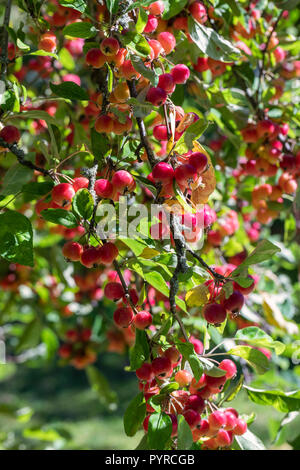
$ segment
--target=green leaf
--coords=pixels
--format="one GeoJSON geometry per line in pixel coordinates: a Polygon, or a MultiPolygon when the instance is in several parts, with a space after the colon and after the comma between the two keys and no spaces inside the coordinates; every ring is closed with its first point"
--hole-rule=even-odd
{"type": "Polygon", "coordinates": [[[67,8],[71,8],[81,12],[82,14],[87,8],[87,2],[84,0],[59,0],[60,5],[67,8]]]}
{"type": "Polygon", "coordinates": [[[18,263],[22,265],[33,267],[34,264],[33,259],[33,233],[31,224],[28,218],[22,214],[14,211],[8,211],[0,214],[0,255],[7,260],[11,262],[18,263]]]}
{"type": "Polygon", "coordinates": [[[244,387],[250,400],[257,404],[266,406],[267,405],[272,406],[276,409],[281,412],[286,413],[293,411],[300,411],[300,391],[284,392],[280,390],[262,390],[251,388],[253,387],[245,386],[244,387]]]}
{"type": "Polygon", "coordinates": [[[109,384],[107,380],[104,376],[96,367],[89,365],[86,369],[87,376],[92,389],[97,392],[100,401],[107,406],[111,410],[116,409],[117,398],[117,394],[111,389],[109,384]]]}
{"type": "Polygon", "coordinates": [[[180,450],[189,450],[193,444],[193,436],[190,427],[186,421],[183,415],[178,415],[178,422],[177,443],[177,449],[180,450]]]}
{"type": "Polygon", "coordinates": [[[208,123],[203,119],[199,119],[191,124],[177,142],[173,150],[181,154],[186,153],[193,148],[194,144],[192,143],[196,140],[201,136],[208,126],[208,123]]]}
{"type": "Polygon", "coordinates": [[[203,369],[206,375],[213,377],[221,377],[225,375],[226,373],[227,372],[223,370],[214,365],[215,364],[208,359],[203,357],[199,357],[203,369]]]}
{"type": "Polygon", "coordinates": [[[33,196],[40,197],[45,195],[49,193],[53,187],[53,182],[47,181],[43,182],[33,182],[27,183],[22,186],[22,192],[29,194],[33,196]]]}
{"type": "Polygon", "coordinates": [[[175,16],[182,11],[186,4],[187,4],[187,0],[164,0],[164,4],[165,8],[163,14],[163,20],[167,20],[175,16]]]}
{"type": "Polygon", "coordinates": [[[76,65],[72,55],[71,54],[68,49],[63,47],[64,48],[61,48],[58,55],[59,55],[59,60],[63,67],[69,71],[70,71],[74,70],[76,65]]]}
{"type": "Polygon", "coordinates": [[[57,123],[56,119],[49,115],[46,111],[40,110],[32,110],[28,111],[22,111],[22,113],[14,113],[11,117],[10,115],[10,120],[12,119],[16,119],[20,118],[25,119],[41,119],[47,122],[48,125],[53,124],[51,125],[56,125],[57,123]]]}
{"type": "Polygon", "coordinates": [[[146,415],[146,402],[143,393],[141,392],[131,401],[125,412],[123,420],[124,424],[124,429],[127,436],[134,436],[141,426],[146,415]]]}
{"type": "Polygon", "coordinates": [[[147,12],[142,8],[139,8],[139,12],[138,17],[136,23],[136,30],[138,33],[142,33],[146,24],[147,24],[148,18],[147,12]]]}
{"type": "Polygon", "coordinates": [[[76,192],[76,193],[72,201],[72,207],[73,211],[77,216],[81,217],[85,220],[89,220],[92,215],[94,207],[94,203],[93,198],[90,192],[85,188],[83,188],[76,192]]]}
{"type": "Polygon", "coordinates": [[[279,247],[275,245],[268,240],[263,240],[258,243],[256,247],[250,255],[231,273],[230,277],[235,278],[242,273],[248,267],[252,265],[260,263],[267,260],[271,259],[276,253],[281,251],[279,247]]]}
{"type": "Polygon", "coordinates": [[[50,87],[53,93],[63,98],[73,100],[88,100],[89,98],[88,94],[87,93],[83,88],[71,81],[67,81],[57,85],[52,83],[50,83],[50,87]]]}
{"type": "Polygon", "coordinates": [[[52,57],[56,59],[58,59],[58,58],[57,54],[45,51],[46,50],[37,50],[23,55],[29,56],[27,55],[34,56],[47,56],[52,57]]]}
{"type": "Polygon", "coordinates": [[[203,368],[199,359],[199,358],[195,352],[193,344],[189,343],[184,343],[180,341],[179,340],[176,344],[176,345],[179,351],[182,355],[185,361],[189,363],[196,381],[199,381],[201,377],[203,372],[203,368]]]}
{"type": "Polygon", "coordinates": [[[1,195],[14,195],[18,193],[21,189],[23,184],[31,180],[33,175],[33,170],[25,167],[18,163],[11,166],[7,171],[4,176],[2,183],[2,187],[0,191],[1,195]]]}
{"type": "Polygon", "coordinates": [[[300,0],[276,0],[275,3],[276,7],[285,10],[294,10],[300,2],[300,0]]]}
{"type": "Polygon", "coordinates": [[[147,78],[154,87],[157,86],[158,80],[158,74],[153,70],[152,69],[145,66],[143,61],[140,57],[135,55],[130,55],[130,59],[135,70],[140,73],[143,77],[147,78]]]}
{"type": "Polygon", "coordinates": [[[149,450],[147,437],[146,433],[142,438],[138,445],[137,446],[134,450],[149,450]]]}
{"type": "Polygon", "coordinates": [[[147,361],[150,355],[149,345],[147,340],[146,331],[136,329],[135,344],[130,350],[130,366],[131,370],[135,370],[139,368],[146,361],[147,361]]]}
{"type": "Polygon", "coordinates": [[[116,14],[118,10],[119,4],[119,0],[107,0],[106,3],[106,5],[111,15],[112,14],[116,14]]]}
{"type": "Polygon", "coordinates": [[[272,340],[274,339],[262,330],[257,327],[252,326],[238,330],[235,336],[235,339],[241,341],[246,342],[252,345],[259,347],[265,347],[275,349],[276,354],[278,355],[282,354],[285,349],[285,345],[278,341],[272,340]]]}
{"type": "Polygon", "coordinates": [[[62,225],[69,228],[74,228],[78,226],[78,221],[74,214],[73,213],[63,209],[46,209],[41,212],[42,217],[46,220],[53,223],[57,224],[62,225]]]}
{"type": "Polygon", "coordinates": [[[35,318],[33,321],[26,325],[21,337],[20,338],[18,345],[16,349],[16,353],[18,354],[23,351],[29,349],[36,347],[39,343],[42,330],[42,326],[41,322],[39,318],[35,318]]]}
{"type": "Polygon", "coordinates": [[[235,436],[235,439],[238,445],[239,450],[266,450],[264,445],[260,439],[250,431],[248,430],[247,429],[246,433],[241,436],[235,436]]]}
{"type": "Polygon", "coordinates": [[[240,357],[244,359],[255,369],[258,374],[264,374],[269,368],[269,362],[266,356],[260,351],[249,346],[238,346],[227,351],[227,354],[236,356],[240,357]]]}
{"type": "MultiPolygon", "coordinates": [[[[129,269],[131,269],[136,272],[147,282],[160,292],[167,297],[169,297],[169,288],[164,278],[160,272],[152,270],[151,272],[147,272],[146,267],[146,263],[140,259],[133,259],[128,265],[129,269]]],[[[187,312],[185,302],[176,295],[176,303],[186,314],[187,312]]],[[[170,276],[165,275],[169,281],[170,276]]],[[[149,265],[150,260],[147,260],[149,265]]],[[[152,261],[153,265],[156,264],[152,261]]]]}
{"type": "Polygon", "coordinates": [[[132,31],[127,31],[123,36],[122,34],[121,40],[124,45],[125,46],[130,49],[137,54],[145,58],[149,56],[150,52],[150,47],[146,39],[139,33],[132,31]]]}
{"type": "Polygon", "coordinates": [[[235,47],[227,40],[221,36],[214,30],[203,25],[194,20],[192,16],[189,16],[188,23],[188,27],[191,38],[201,51],[202,52],[212,58],[219,61],[228,62],[234,61],[239,58],[240,54],[240,50],[235,47]]]}
{"type": "Polygon", "coordinates": [[[155,450],[164,450],[171,436],[172,430],[172,422],[170,416],[164,413],[153,413],[149,419],[148,428],[148,440],[149,448],[155,450]]]}
{"type": "Polygon", "coordinates": [[[109,140],[106,134],[102,134],[98,133],[95,129],[91,129],[91,142],[92,152],[95,158],[99,161],[104,161],[104,157],[110,148],[110,145],[109,140]]]}
{"type": "Polygon", "coordinates": [[[70,36],[70,37],[86,39],[93,37],[98,31],[91,23],[81,21],[83,22],[76,22],[69,24],[65,26],[62,32],[65,36],[70,36]]]}

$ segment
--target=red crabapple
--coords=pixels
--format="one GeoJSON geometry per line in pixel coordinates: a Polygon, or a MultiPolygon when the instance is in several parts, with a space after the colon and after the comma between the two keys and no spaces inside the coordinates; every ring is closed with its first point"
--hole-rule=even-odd
{"type": "Polygon", "coordinates": [[[173,364],[177,364],[181,359],[181,355],[177,349],[178,348],[174,347],[175,346],[169,348],[164,352],[164,356],[168,357],[172,363],[173,364]]]}
{"type": "Polygon", "coordinates": [[[166,91],[161,88],[157,87],[151,87],[148,92],[146,96],[146,100],[153,104],[155,106],[159,106],[165,103],[166,99],[167,99],[167,95],[166,91]]]}
{"type": "Polygon", "coordinates": [[[90,48],[87,53],[85,60],[87,64],[95,68],[101,68],[105,63],[107,59],[107,57],[102,53],[100,49],[96,48],[90,48]]]}
{"type": "Polygon", "coordinates": [[[100,115],[97,119],[95,123],[95,130],[100,133],[109,133],[113,132],[114,128],[114,122],[112,118],[110,116],[106,115],[100,115]]]}
{"type": "Polygon", "coordinates": [[[107,283],[104,289],[104,295],[109,299],[115,301],[120,299],[124,294],[124,290],[122,284],[118,282],[110,282],[108,283],[107,283]]]}
{"type": "Polygon", "coordinates": [[[236,420],[237,418],[232,412],[227,409],[224,413],[226,417],[226,424],[224,427],[225,430],[229,430],[229,431],[233,430],[236,424],[236,420]]]}
{"type": "Polygon", "coordinates": [[[158,24],[158,20],[157,19],[154,15],[150,14],[148,17],[148,19],[143,31],[145,33],[150,33],[154,32],[157,28],[158,24]]]}
{"type": "Polygon", "coordinates": [[[141,76],[134,68],[129,58],[128,60],[124,60],[123,64],[121,65],[120,70],[123,76],[128,80],[137,79],[141,76]]]}
{"type": "Polygon", "coordinates": [[[186,164],[179,165],[175,170],[174,175],[177,182],[182,185],[187,186],[190,180],[191,181],[196,181],[197,177],[197,173],[195,168],[191,165],[188,163],[184,163],[186,164]]]}
{"type": "Polygon", "coordinates": [[[174,82],[174,81],[173,77],[171,73],[165,73],[159,76],[158,87],[166,91],[167,94],[170,94],[174,92],[176,85],[174,82]]]}
{"type": "Polygon", "coordinates": [[[119,254],[118,249],[113,243],[109,242],[107,243],[106,243],[98,249],[99,258],[99,262],[106,265],[110,265],[116,259],[118,255],[119,254]]]}
{"type": "Polygon", "coordinates": [[[114,323],[115,321],[116,325],[122,328],[126,328],[132,323],[134,316],[132,309],[128,307],[121,307],[117,309],[116,309],[113,315],[114,323]]]}
{"type": "Polygon", "coordinates": [[[200,152],[195,152],[190,155],[188,160],[190,165],[194,166],[194,167],[197,171],[197,173],[201,173],[207,168],[208,162],[206,155],[200,152]]]}
{"type": "Polygon", "coordinates": [[[81,256],[81,264],[88,268],[91,268],[98,264],[100,259],[99,251],[97,248],[93,247],[89,247],[85,249],[84,250],[81,256]]]}
{"type": "Polygon", "coordinates": [[[209,388],[215,393],[220,391],[225,383],[227,379],[226,380],[226,375],[220,377],[216,377],[206,376],[206,383],[209,388]]]}
{"type": "Polygon", "coordinates": [[[174,175],[174,171],[171,165],[167,163],[163,162],[158,162],[154,167],[152,173],[153,180],[157,182],[161,182],[165,183],[170,181],[173,179],[174,175]]]}
{"type": "Polygon", "coordinates": [[[247,423],[241,419],[239,418],[236,419],[236,424],[233,430],[233,434],[236,435],[243,435],[247,430],[247,423]]]}
{"type": "Polygon", "coordinates": [[[175,84],[185,84],[188,79],[190,75],[190,71],[188,67],[186,65],[182,64],[178,64],[171,70],[171,74],[173,78],[175,84]]]}
{"type": "Polygon", "coordinates": [[[244,304],[244,297],[242,293],[237,290],[235,290],[227,299],[225,298],[222,302],[222,304],[225,309],[230,312],[235,313],[239,312],[242,308],[244,304]]]}
{"type": "Polygon", "coordinates": [[[163,48],[160,42],[154,39],[150,39],[148,42],[150,46],[154,53],[154,59],[159,57],[159,56],[163,50],[163,48]]]}
{"type": "Polygon", "coordinates": [[[233,441],[233,438],[232,433],[223,429],[220,429],[215,439],[220,447],[227,447],[231,445],[233,441]]]}
{"type": "Polygon", "coordinates": [[[249,287],[243,287],[238,284],[238,282],[234,282],[234,289],[239,291],[240,292],[244,295],[248,295],[249,294],[254,290],[255,286],[255,282],[254,278],[250,275],[248,275],[248,278],[253,280],[252,285],[251,283],[249,287]]]}
{"type": "Polygon", "coordinates": [[[180,387],[184,387],[188,386],[191,382],[193,377],[192,376],[189,372],[183,369],[178,371],[177,371],[174,377],[175,381],[179,384],[180,387]]]}
{"type": "Polygon", "coordinates": [[[200,424],[201,420],[201,415],[196,411],[192,409],[188,409],[182,413],[184,417],[191,429],[194,429],[200,424]]]}
{"type": "Polygon", "coordinates": [[[208,419],[210,427],[211,428],[216,430],[221,428],[225,426],[226,424],[226,417],[224,413],[220,411],[215,411],[209,415],[208,419]]]}
{"type": "Polygon", "coordinates": [[[201,3],[197,1],[195,1],[189,6],[189,10],[191,14],[199,23],[204,24],[207,20],[207,14],[205,6],[201,3]]]}
{"type": "Polygon", "coordinates": [[[147,363],[144,363],[141,367],[136,370],[136,374],[139,380],[146,381],[150,381],[153,377],[154,374],[153,373],[151,364],[147,363]]]}
{"type": "Polygon", "coordinates": [[[111,56],[115,55],[119,52],[120,46],[118,40],[112,37],[108,37],[110,38],[106,38],[101,42],[100,49],[103,54],[107,56],[111,56]]]}
{"type": "Polygon", "coordinates": [[[224,360],[220,362],[219,367],[221,369],[225,371],[226,371],[226,376],[225,374],[226,379],[230,379],[235,376],[237,372],[237,368],[234,362],[229,359],[224,359],[224,360]]]}
{"type": "Polygon", "coordinates": [[[113,186],[116,190],[121,191],[125,189],[126,188],[131,189],[134,183],[134,179],[130,173],[125,170],[120,170],[116,172],[115,172],[112,178],[111,182],[113,186]]]}
{"type": "Polygon", "coordinates": [[[41,36],[38,44],[38,48],[47,52],[53,53],[55,51],[56,47],[56,35],[50,32],[46,32],[41,36]]]}
{"type": "Polygon", "coordinates": [[[172,364],[170,360],[165,356],[155,358],[152,362],[152,369],[155,376],[162,376],[162,377],[169,373],[172,368],[172,364]]]}
{"type": "Polygon", "coordinates": [[[148,9],[150,13],[150,14],[158,16],[162,14],[164,11],[165,6],[163,1],[155,1],[149,5],[148,9]]]}
{"type": "Polygon", "coordinates": [[[68,183],[60,183],[53,187],[52,192],[52,200],[57,204],[62,207],[63,207],[70,203],[75,195],[75,191],[72,185],[68,183]]]}
{"type": "Polygon", "coordinates": [[[153,135],[156,139],[160,141],[164,141],[168,140],[168,138],[167,127],[164,125],[158,125],[153,128],[153,135]]]}
{"type": "Polygon", "coordinates": [[[109,181],[106,179],[99,179],[97,180],[96,181],[94,187],[96,194],[100,197],[105,199],[109,199],[112,197],[113,193],[113,186],[110,181],[109,181]]]}
{"type": "Polygon", "coordinates": [[[158,40],[161,44],[166,54],[168,54],[175,48],[176,44],[176,40],[173,34],[165,31],[166,32],[161,32],[158,36],[158,40]]]}
{"type": "Polygon", "coordinates": [[[199,395],[195,394],[189,396],[185,406],[186,409],[192,409],[196,411],[201,414],[204,410],[205,406],[205,401],[199,395]]]}
{"type": "Polygon", "coordinates": [[[69,241],[63,246],[62,251],[64,257],[69,260],[74,261],[79,261],[83,252],[83,247],[79,243],[71,241],[69,241]]]}
{"type": "Polygon", "coordinates": [[[215,303],[210,303],[205,306],[203,310],[203,314],[206,321],[211,324],[220,324],[224,322],[226,318],[226,311],[222,305],[215,303]]]}
{"type": "Polygon", "coordinates": [[[11,144],[19,141],[20,139],[20,133],[18,129],[14,126],[10,125],[3,127],[1,131],[0,132],[0,136],[3,140],[9,144],[11,144]]]}
{"type": "Polygon", "coordinates": [[[142,330],[143,330],[148,327],[152,324],[152,315],[148,312],[145,311],[141,311],[137,313],[134,318],[134,324],[137,329],[142,330]]]}
{"type": "Polygon", "coordinates": [[[84,177],[76,177],[78,178],[74,178],[74,180],[72,184],[75,191],[76,192],[80,190],[81,189],[88,188],[89,186],[89,182],[88,178],[84,177]]]}

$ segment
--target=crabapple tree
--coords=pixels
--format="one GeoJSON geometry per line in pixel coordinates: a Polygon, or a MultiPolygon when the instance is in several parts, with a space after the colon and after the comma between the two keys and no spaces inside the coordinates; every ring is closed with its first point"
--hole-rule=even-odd
{"type": "Polygon", "coordinates": [[[300,410],[300,393],[288,387],[300,380],[274,380],[277,385],[268,388],[270,377],[280,376],[281,367],[293,377],[293,356],[299,335],[299,291],[297,267],[300,257],[300,200],[298,186],[300,178],[299,119],[296,90],[300,75],[296,24],[299,20],[298,0],[207,1],[59,0],[8,0],[1,7],[2,23],[0,41],[0,275],[1,335],[7,347],[7,362],[20,363],[38,357],[39,368],[54,360],[61,366],[83,369],[108,406],[116,400],[100,370],[103,351],[126,356],[128,374],[136,374],[137,392],[124,414],[124,432],[132,437],[141,429],[144,434],[137,449],[183,450],[264,449],[264,445],[250,430],[255,416],[243,413],[229,404],[241,390],[244,399],[288,413],[300,410]],[[260,380],[258,389],[250,385],[260,380]]]}

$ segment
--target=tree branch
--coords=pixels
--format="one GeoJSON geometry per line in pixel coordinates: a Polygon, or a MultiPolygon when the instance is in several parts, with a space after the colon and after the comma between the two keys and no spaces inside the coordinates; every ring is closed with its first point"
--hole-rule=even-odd
{"type": "Polygon", "coordinates": [[[1,52],[1,78],[4,79],[7,72],[8,59],[7,54],[8,56],[8,34],[7,27],[9,26],[10,16],[11,12],[12,0],[6,0],[6,4],[3,23],[2,30],[1,52]]]}
{"type": "Polygon", "coordinates": [[[22,165],[27,167],[33,170],[35,170],[41,173],[45,176],[49,176],[53,179],[54,179],[54,175],[51,171],[37,166],[30,161],[25,159],[25,154],[23,150],[18,147],[15,143],[11,144],[10,144],[5,141],[0,137],[0,146],[7,148],[17,157],[18,162],[22,165]]]}
{"type": "MultiPolygon", "coordinates": [[[[152,168],[153,168],[156,163],[157,163],[156,158],[149,142],[144,122],[142,118],[138,117],[136,117],[136,119],[139,130],[140,135],[141,143],[145,149],[147,156],[149,162],[152,168]]],[[[135,98],[137,97],[137,93],[134,80],[128,80],[127,82],[130,92],[131,97],[135,98]]]]}

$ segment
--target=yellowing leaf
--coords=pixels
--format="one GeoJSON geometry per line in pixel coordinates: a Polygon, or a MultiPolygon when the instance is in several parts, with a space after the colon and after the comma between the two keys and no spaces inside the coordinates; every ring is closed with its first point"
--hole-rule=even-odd
{"type": "Polygon", "coordinates": [[[204,284],[202,284],[191,289],[187,292],[185,297],[185,301],[188,307],[199,307],[204,305],[208,302],[210,293],[209,292],[208,286],[204,284]]]}
{"type": "Polygon", "coordinates": [[[194,204],[205,204],[214,190],[216,186],[216,181],[214,168],[211,161],[210,157],[206,150],[201,146],[201,144],[194,140],[193,152],[199,152],[203,153],[207,156],[209,167],[209,169],[201,175],[201,184],[192,191],[191,199],[194,204]]]}
{"type": "Polygon", "coordinates": [[[147,259],[151,259],[160,254],[160,252],[150,247],[145,247],[145,248],[141,254],[140,253],[140,257],[147,259]]]}
{"type": "Polygon", "coordinates": [[[263,301],[262,305],[265,316],[269,324],[277,327],[285,331],[290,334],[298,334],[298,326],[294,323],[285,319],[282,314],[279,308],[272,298],[266,293],[263,293],[262,298],[263,296],[263,301]]]}

